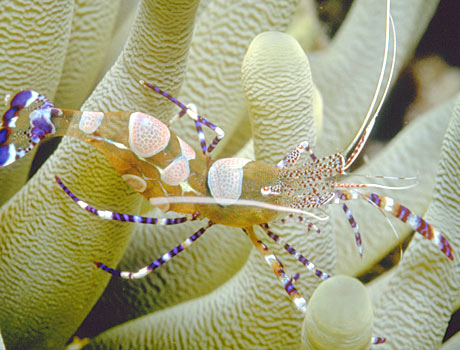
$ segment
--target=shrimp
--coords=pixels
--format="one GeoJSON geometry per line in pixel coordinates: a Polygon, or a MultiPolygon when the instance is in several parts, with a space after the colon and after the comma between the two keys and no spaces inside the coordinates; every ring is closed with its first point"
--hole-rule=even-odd
{"type": "MultiPolygon", "coordinates": [[[[293,303],[302,313],[306,312],[306,301],[294,285],[299,275],[290,276],[279,259],[255,233],[255,226],[259,226],[270,239],[282,245],[284,249],[318,277],[324,280],[330,277],[328,273],[322,271],[287,242],[270,230],[269,223],[276,220],[296,219],[305,224],[308,230],[321,231],[311,220],[328,220],[327,215],[319,216],[308,210],[335,204],[341,205],[354,233],[359,255],[363,254],[361,232],[346,202],[357,199],[364,200],[408,224],[417,232],[437,246],[449,260],[454,260],[453,251],[447,239],[436,229],[419,216],[389,197],[359,192],[357,188],[384,187],[376,184],[347,184],[336,181],[355,161],[365,144],[388,91],[394,68],[396,45],[395,30],[390,11],[390,1],[387,1],[386,34],[384,58],[375,94],[360,130],[344,152],[318,158],[305,140],[275,165],[244,158],[211,159],[210,154],[224,136],[223,130],[198,114],[195,105],[186,105],[159,88],[142,80],[142,85],[165,97],[181,109],[172,120],[186,116],[194,121],[202,152],[197,152],[156,117],[140,112],[95,112],[58,109],[44,96],[32,90],[24,90],[14,96],[2,118],[0,132],[0,167],[6,166],[23,157],[45,138],[53,136],[71,136],[87,142],[100,150],[129,185],[164,212],[173,211],[185,215],[177,218],[154,218],[120,213],[96,208],[79,198],[56,175],[56,181],[65,193],[83,209],[104,219],[156,225],[173,225],[200,219],[209,220],[205,225],[181,243],[148,265],[135,272],[119,271],[100,262],[94,262],[97,268],[124,279],[136,279],[144,277],[192,245],[213,225],[219,224],[241,228],[275,273],[293,303]],[[390,30],[393,34],[393,58],[388,81],[384,87],[381,99],[377,102],[383,83],[388,56],[390,30]],[[215,138],[207,145],[203,130],[203,125],[216,133],[215,138]],[[309,158],[305,162],[299,161],[306,153],[309,158]]],[[[385,342],[384,338],[375,337],[371,340],[375,344],[385,342]]]]}
{"type": "MultiPolygon", "coordinates": [[[[201,152],[197,152],[154,116],[139,112],[119,112],[109,113],[67,110],[54,107],[45,96],[30,90],[21,91],[12,98],[9,108],[3,115],[0,133],[0,165],[6,166],[26,155],[42,140],[50,136],[71,136],[87,142],[102,151],[124,180],[153,204],[165,212],[172,211],[186,215],[173,219],[151,218],[96,209],[73,194],[56,175],[56,180],[63,190],[82,208],[104,219],[159,225],[172,225],[204,218],[209,220],[208,224],[196,232],[181,244],[137,272],[121,272],[111,268],[100,262],[94,262],[98,268],[123,278],[133,279],[142,278],[188,247],[205,233],[207,229],[215,224],[241,227],[268,262],[282,282],[287,293],[300,310],[306,310],[306,301],[294,287],[293,280],[285,271],[282,264],[256,236],[253,226],[266,224],[278,218],[284,212],[321,219],[316,215],[300,209],[285,207],[285,199],[264,196],[260,189],[275,178],[279,172],[278,167],[244,158],[228,158],[212,160],[208,155],[224,136],[222,130],[199,115],[194,106],[186,106],[165,92],[150,84],[142,81],[143,85],[166,97],[182,109],[175,117],[189,116],[195,123],[201,145],[201,152]],[[202,124],[215,131],[217,135],[210,144],[206,145],[202,124]],[[23,111],[28,112],[29,126],[21,114],[23,111]],[[158,203],[162,197],[167,201],[158,203]]],[[[311,262],[290,248],[284,248],[298,258],[308,269],[315,269],[318,276],[324,279],[330,276],[316,269],[311,262]]]]}

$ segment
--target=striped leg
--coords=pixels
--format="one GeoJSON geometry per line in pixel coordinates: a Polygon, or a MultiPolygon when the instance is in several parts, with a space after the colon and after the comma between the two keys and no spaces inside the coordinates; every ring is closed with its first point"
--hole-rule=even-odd
{"type": "MultiPolygon", "coordinates": [[[[403,222],[408,224],[417,232],[427,239],[433,242],[452,262],[454,259],[452,248],[447,239],[435,228],[425,221],[425,220],[402,205],[396,202],[391,197],[382,196],[372,193],[363,193],[361,197],[373,203],[383,210],[389,213],[403,222]]],[[[349,199],[362,198],[353,196],[353,194],[348,191],[342,190],[341,192],[349,199]]]]}
{"type": "MultiPolygon", "coordinates": [[[[329,279],[330,275],[321,271],[315,267],[316,266],[298,252],[294,248],[284,241],[276,234],[269,230],[268,224],[261,224],[260,226],[264,229],[268,236],[273,240],[278,243],[283,244],[284,249],[292,255],[296,257],[302,264],[306,266],[309,270],[314,272],[316,276],[324,280],[329,279]]],[[[382,344],[386,342],[386,337],[371,337],[371,344],[375,345],[382,344]]],[[[297,273],[293,280],[295,281],[300,277],[297,273]]]]}
{"type": "Polygon", "coordinates": [[[142,80],[141,79],[140,83],[145,86],[153,90],[168,99],[182,109],[178,114],[177,114],[175,118],[179,118],[186,114],[192,119],[195,123],[203,154],[210,153],[224,137],[225,135],[224,131],[219,127],[213,124],[198,114],[195,106],[191,104],[187,106],[182,103],[178,100],[164,91],[153,85],[142,80]],[[209,146],[206,146],[206,142],[203,130],[202,129],[202,125],[205,125],[216,133],[216,136],[210,144],[209,146]]]}
{"type": "Polygon", "coordinates": [[[317,158],[313,151],[310,147],[308,141],[303,141],[293,150],[288,153],[281,161],[277,163],[276,167],[280,168],[291,167],[295,165],[303,152],[308,151],[313,162],[317,160],[317,158]]]}
{"type": "Polygon", "coordinates": [[[113,275],[118,276],[125,279],[139,279],[144,277],[173,258],[181,252],[188,248],[194,242],[203,235],[206,230],[214,224],[210,220],[207,225],[208,226],[203,227],[196,232],[180,244],[158,259],[154,261],[149,265],[142,268],[136,272],[119,271],[108,266],[100,262],[93,262],[97,267],[113,275]]]}
{"type": "Polygon", "coordinates": [[[347,191],[335,190],[335,198],[334,203],[341,204],[344,212],[350,224],[350,225],[354,232],[356,245],[358,249],[361,258],[363,256],[363,252],[362,239],[360,232],[359,227],[354,218],[351,211],[348,207],[343,201],[348,200],[359,198],[354,196],[353,197],[353,193],[347,191]]]}
{"type": "Polygon", "coordinates": [[[352,228],[354,232],[356,245],[358,249],[361,258],[363,255],[363,249],[362,240],[360,232],[359,227],[354,218],[351,211],[345,203],[342,203],[342,207],[345,214],[346,215],[351,227],[352,228]]]}
{"type": "Polygon", "coordinates": [[[247,228],[243,228],[243,230],[248,236],[253,244],[260,253],[265,259],[268,264],[272,267],[273,271],[278,278],[282,283],[286,292],[299,311],[305,314],[306,312],[306,301],[300,294],[295,287],[293,283],[298,277],[298,274],[294,278],[290,278],[284,270],[283,264],[279,260],[275,255],[271,253],[267,247],[262,241],[258,239],[252,226],[247,228]]]}
{"type": "Polygon", "coordinates": [[[287,252],[292,255],[299,261],[309,270],[313,272],[318,277],[324,280],[330,277],[330,275],[316,268],[316,266],[310,261],[301,254],[292,246],[270,230],[268,224],[261,224],[261,226],[269,237],[274,241],[282,245],[287,252]]]}
{"type": "Polygon", "coordinates": [[[93,207],[81,200],[68,189],[63,183],[61,179],[57,176],[55,176],[56,181],[66,194],[82,208],[88,211],[93,214],[105,219],[125,222],[129,222],[146,224],[167,225],[171,225],[183,223],[189,221],[195,221],[201,213],[197,212],[192,215],[188,215],[183,217],[175,218],[154,218],[134,215],[124,214],[116,212],[105,210],[100,210],[93,207]]]}

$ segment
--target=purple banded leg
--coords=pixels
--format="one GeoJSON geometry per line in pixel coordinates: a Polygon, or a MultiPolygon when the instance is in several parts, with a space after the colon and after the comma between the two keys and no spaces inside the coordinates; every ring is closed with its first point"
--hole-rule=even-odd
{"type": "Polygon", "coordinates": [[[213,124],[198,114],[194,105],[187,106],[175,98],[164,91],[155,86],[151,84],[141,80],[140,83],[145,86],[153,90],[159,94],[165,97],[182,109],[174,118],[179,118],[186,114],[195,122],[195,126],[197,131],[203,154],[210,153],[224,137],[225,135],[224,131],[219,127],[213,124]],[[208,147],[206,144],[204,133],[202,129],[202,125],[206,126],[216,133],[216,136],[208,147]]]}
{"type": "Polygon", "coordinates": [[[355,239],[356,245],[358,248],[359,255],[362,259],[363,255],[363,242],[361,237],[361,233],[359,231],[359,227],[355,219],[352,214],[350,209],[343,201],[356,198],[353,195],[352,197],[348,196],[342,191],[336,190],[335,193],[337,200],[338,198],[338,203],[342,204],[342,208],[355,235],[355,239]]]}
{"type": "Polygon", "coordinates": [[[315,231],[319,234],[320,233],[320,229],[318,227],[305,217],[300,215],[289,214],[287,217],[283,218],[280,220],[283,224],[286,223],[287,220],[297,220],[297,222],[301,223],[307,226],[308,230],[309,233],[312,229],[315,231]]]}
{"type": "Polygon", "coordinates": [[[198,136],[201,148],[203,154],[206,154],[207,149],[205,137],[203,130],[201,126],[201,120],[198,119],[194,121],[195,126],[198,136]]]}
{"type": "Polygon", "coordinates": [[[342,207],[345,214],[346,215],[352,229],[353,229],[355,237],[355,241],[361,258],[363,255],[363,250],[361,234],[360,235],[359,227],[354,218],[351,211],[350,210],[346,204],[342,202],[342,207]]]}
{"type": "Polygon", "coordinates": [[[165,225],[171,225],[183,223],[189,221],[195,221],[201,213],[197,212],[192,215],[176,218],[154,218],[134,215],[124,214],[116,212],[105,210],[100,210],[93,207],[81,200],[68,189],[63,183],[61,179],[57,176],[54,176],[57,182],[66,194],[82,208],[88,211],[93,214],[105,219],[126,222],[140,223],[144,224],[165,225]]]}
{"type": "Polygon", "coordinates": [[[253,244],[260,253],[265,259],[267,263],[271,266],[273,271],[278,278],[282,283],[285,290],[293,303],[294,303],[298,310],[305,314],[306,312],[306,301],[300,294],[295,287],[293,282],[298,278],[298,275],[292,278],[289,277],[285,271],[283,265],[278,258],[274,254],[270,252],[266,245],[260,240],[257,237],[252,226],[248,228],[243,228],[243,230],[248,236],[253,244]]]}
{"type": "Polygon", "coordinates": [[[386,338],[384,337],[372,337],[371,340],[371,344],[374,345],[382,344],[386,342],[386,338]]]}
{"type": "Polygon", "coordinates": [[[158,259],[154,261],[149,265],[142,268],[136,272],[119,271],[108,266],[100,262],[93,262],[98,268],[107,272],[113,275],[118,276],[125,279],[139,279],[144,277],[173,258],[180,253],[192,245],[197,239],[201,237],[206,230],[214,224],[210,220],[207,225],[195,232],[195,233],[180,244],[158,259]]]}
{"type": "Polygon", "coordinates": [[[281,168],[288,168],[294,166],[300,158],[301,154],[307,151],[309,152],[311,160],[316,162],[317,158],[313,151],[310,147],[308,141],[304,141],[297,145],[295,149],[289,152],[281,161],[277,163],[276,167],[281,168]]]}
{"type": "Polygon", "coordinates": [[[363,195],[367,200],[374,203],[386,212],[388,212],[403,222],[409,224],[415,231],[419,233],[425,238],[429,240],[435,244],[450,260],[454,261],[453,251],[451,246],[447,239],[435,228],[418,215],[412,212],[407,208],[393,200],[392,198],[371,193],[363,195]]]}
{"type": "Polygon", "coordinates": [[[320,270],[310,261],[301,254],[293,247],[288,243],[281,238],[270,230],[268,224],[262,224],[260,225],[271,239],[279,244],[283,245],[283,247],[287,252],[295,257],[299,261],[309,270],[313,272],[316,276],[324,280],[329,279],[330,275],[320,270]]]}
{"type": "Polygon", "coordinates": [[[216,133],[215,137],[208,146],[206,151],[208,154],[212,152],[221,140],[224,138],[225,134],[223,130],[219,127],[214,124],[213,124],[204,118],[195,113],[197,112],[195,111],[191,111],[195,114],[188,113],[189,116],[193,119],[196,117],[202,121],[200,122],[212,130],[216,133]]]}
{"type": "MultiPolygon", "coordinates": [[[[178,119],[179,119],[186,114],[186,110],[182,110],[182,108],[175,116],[171,118],[168,124],[170,126],[178,119]]],[[[190,104],[185,107],[190,108],[191,108],[190,104]]]]}
{"type": "Polygon", "coordinates": [[[415,231],[419,233],[425,238],[434,243],[450,260],[454,261],[453,251],[451,246],[447,239],[435,228],[418,215],[412,212],[407,208],[396,202],[391,197],[382,196],[372,193],[360,193],[360,196],[344,189],[340,191],[335,191],[342,193],[345,200],[358,199],[363,199],[374,204],[384,211],[389,213],[403,222],[411,226],[415,231]]]}

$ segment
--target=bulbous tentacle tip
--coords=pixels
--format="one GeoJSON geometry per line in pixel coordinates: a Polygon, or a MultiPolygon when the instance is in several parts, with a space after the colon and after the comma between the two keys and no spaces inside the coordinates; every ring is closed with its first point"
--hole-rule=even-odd
{"type": "Polygon", "coordinates": [[[310,299],[307,308],[307,313],[303,323],[302,336],[302,349],[367,349],[374,340],[372,336],[373,320],[373,313],[369,296],[365,287],[360,281],[355,278],[346,276],[336,276],[328,279],[319,285],[310,299]]]}
{"type": "Polygon", "coordinates": [[[17,93],[11,100],[8,108],[3,115],[1,119],[0,130],[0,167],[6,166],[25,156],[29,152],[47,135],[54,134],[56,130],[54,125],[51,120],[53,116],[61,114],[61,111],[57,109],[50,103],[46,97],[32,90],[24,90],[17,93]],[[20,115],[21,111],[26,111],[25,115],[20,115]]]}

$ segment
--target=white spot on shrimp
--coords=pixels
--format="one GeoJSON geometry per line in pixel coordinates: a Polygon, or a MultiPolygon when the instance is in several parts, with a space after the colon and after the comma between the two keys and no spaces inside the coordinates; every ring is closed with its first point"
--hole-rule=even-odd
{"type": "Polygon", "coordinates": [[[121,277],[125,279],[131,279],[131,272],[124,271],[123,270],[120,274],[121,277]]]}
{"type": "Polygon", "coordinates": [[[89,205],[87,203],[81,200],[80,200],[76,202],[78,206],[79,205],[82,209],[87,209],[85,208],[89,205]]]}
{"type": "Polygon", "coordinates": [[[170,132],[166,125],[159,120],[149,115],[140,112],[136,112],[131,114],[129,122],[129,144],[132,150],[138,155],[145,158],[151,157],[161,151],[168,145],[170,137],[170,132]]]}
{"type": "Polygon", "coordinates": [[[384,210],[391,212],[393,210],[394,200],[388,197],[385,200],[385,205],[384,210]]]}
{"type": "Polygon", "coordinates": [[[187,143],[180,138],[178,137],[179,142],[181,147],[182,153],[186,158],[187,160],[191,160],[196,158],[196,154],[193,148],[187,143]]]}
{"type": "Polygon", "coordinates": [[[105,210],[99,210],[97,214],[100,217],[104,219],[106,219],[111,220],[113,215],[113,212],[105,210]]]}
{"type": "Polygon", "coordinates": [[[130,279],[136,278],[136,279],[144,277],[150,273],[151,271],[146,267],[145,267],[134,273],[131,273],[130,279]]]}
{"type": "Polygon", "coordinates": [[[240,158],[224,158],[214,162],[209,170],[208,177],[208,183],[212,196],[219,204],[226,205],[232,204],[238,200],[241,194],[243,177],[243,168],[247,163],[252,161],[250,159],[240,158]],[[223,198],[226,201],[222,201],[223,198]]]}
{"type": "Polygon", "coordinates": [[[164,260],[164,262],[168,262],[166,261],[170,260],[171,257],[169,253],[167,253],[162,256],[162,260],[164,260]]]}
{"type": "Polygon", "coordinates": [[[193,242],[190,238],[187,238],[182,245],[183,245],[184,248],[186,248],[190,246],[193,242]]]}
{"type": "Polygon", "coordinates": [[[167,166],[161,174],[161,180],[169,185],[176,186],[187,179],[190,173],[190,171],[187,159],[183,157],[176,158],[168,167],[167,166]]]}
{"type": "Polygon", "coordinates": [[[79,124],[79,129],[85,133],[90,134],[96,131],[101,124],[104,116],[105,115],[101,112],[94,112],[84,111],[81,116],[79,124]]]}
{"type": "Polygon", "coordinates": [[[38,98],[39,94],[37,92],[30,90],[31,96],[27,100],[24,105],[24,108],[26,108],[36,101],[38,98]]]}
{"type": "Polygon", "coordinates": [[[407,219],[407,223],[413,227],[413,228],[417,228],[420,224],[420,217],[411,213],[408,217],[407,219]]]}
{"type": "Polygon", "coordinates": [[[19,117],[15,117],[13,118],[9,121],[8,126],[12,128],[16,127],[16,121],[17,121],[19,117]]]}

